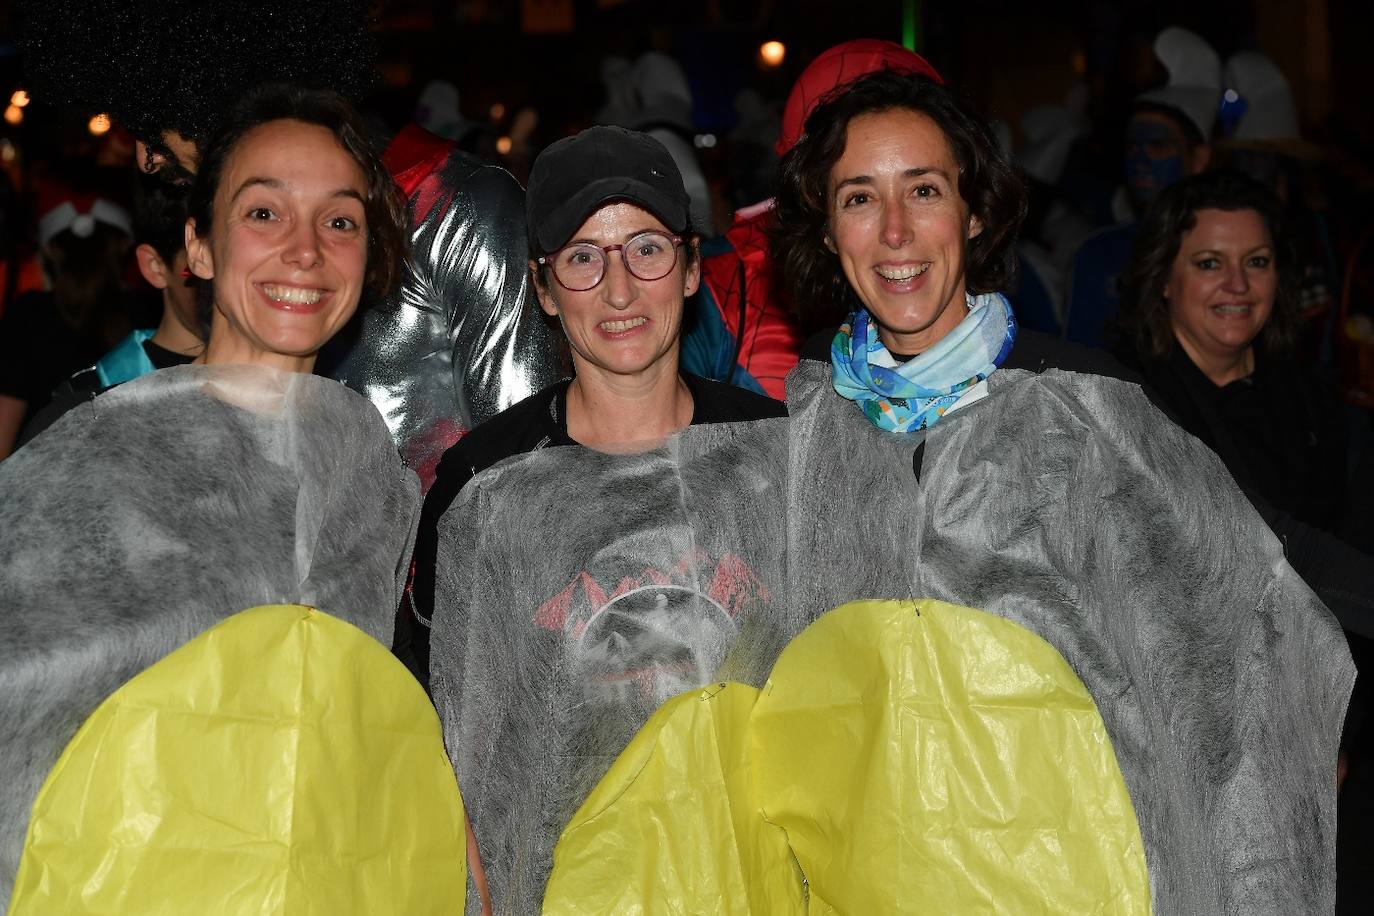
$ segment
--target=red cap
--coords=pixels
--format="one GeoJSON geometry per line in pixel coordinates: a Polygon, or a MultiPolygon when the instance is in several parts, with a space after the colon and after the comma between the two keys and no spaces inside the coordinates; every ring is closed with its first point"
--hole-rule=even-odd
{"type": "Polygon", "coordinates": [[[818,105],[835,94],[835,90],[865,75],[885,69],[906,74],[919,74],[943,85],[943,78],[923,57],[893,42],[873,39],[859,39],[834,46],[816,57],[799,76],[790,93],[783,113],[781,134],[774,147],[779,156],[785,155],[802,137],[806,120],[818,105]]]}

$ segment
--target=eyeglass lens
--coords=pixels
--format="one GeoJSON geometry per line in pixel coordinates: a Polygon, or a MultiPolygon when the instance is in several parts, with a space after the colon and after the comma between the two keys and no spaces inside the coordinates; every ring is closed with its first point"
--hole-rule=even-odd
{"type": "Polygon", "coordinates": [[[557,254],[553,267],[559,282],[572,291],[583,291],[593,288],[600,282],[605,273],[607,251],[619,249],[629,272],[640,280],[650,281],[660,279],[668,274],[675,266],[677,251],[673,239],[659,233],[646,233],[637,236],[622,246],[612,246],[607,250],[589,243],[570,246],[557,254]]]}

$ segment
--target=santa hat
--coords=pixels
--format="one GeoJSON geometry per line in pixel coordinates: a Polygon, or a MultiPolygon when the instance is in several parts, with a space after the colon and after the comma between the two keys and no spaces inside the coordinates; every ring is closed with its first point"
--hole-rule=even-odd
{"type": "Polygon", "coordinates": [[[132,221],[128,211],[105,198],[90,194],[79,194],[64,190],[55,190],[43,196],[49,199],[40,201],[40,217],[38,223],[39,245],[45,245],[61,232],[69,230],[79,238],[89,237],[94,231],[96,223],[101,223],[118,229],[132,238],[133,234],[132,221]]]}
{"type": "Polygon", "coordinates": [[[1178,27],[1170,27],[1162,31],[1155,40],[1154,52],[1169,74],[1167,84],[1137,96],[1136,102],[1163,106],[1178,112],[1197,128],[1204,141],[1209,141],[1222,96],[1222,70],[1219,56],[1205,40],[1191,31],[1178,27]]]}
{"type": "Polygon", "coordinates": [[[790,93],[784,110],[781,133],[774,147],[779,156],[785,155],[802,137],[806,120],[819,104],[833,97],[836,89],[868,74],[883,70],[906,74],[919,74],[943,85],[943,79],[931,64],[918,54],[892,42],[872,39],[859,39],[834,46],[816,57],[799,76],[790,93]]]}

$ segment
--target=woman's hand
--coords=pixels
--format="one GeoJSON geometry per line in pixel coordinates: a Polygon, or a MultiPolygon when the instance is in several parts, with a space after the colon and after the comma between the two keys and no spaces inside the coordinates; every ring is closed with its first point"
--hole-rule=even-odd
{"type": "Polygon", "coordinates": [[[482,916],[491,916],[492,908],[484,869],[481,860],[478,844],[466,811],[464,811],[465,828],[467,841],[467,860],[468,868],[479,895],[482,916]]]}

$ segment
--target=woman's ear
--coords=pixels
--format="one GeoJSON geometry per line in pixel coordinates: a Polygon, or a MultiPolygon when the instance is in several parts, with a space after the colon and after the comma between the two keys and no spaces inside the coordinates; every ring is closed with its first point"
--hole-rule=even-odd
{"type": "Polygon", "coordinates": [[[970,220],[968,234],[968,238],[972,239],[980,235],[984,227],[980,219],[975,215],[971,215],[970,220]]]}
{"type": "Polygon", "coordinates": [[[540,281],[540,266],[536,260],[530,259],[529,266],[531,281],[543,312],[551,317],[558,317],[558,308],[551,292],[546,285],[540,281]]]}
{"type": "Polygon", "coordinates": [[[191,272],[197,277],[204,280],[212,280],[214,276],[213,258],[208,240],[200,237],[196,234],[195,218],[188,218],[185,228],[185,245],[187,253],[187,265],[191,272]]]}
{"type": "Polygon", "coordinates": [[[828,226],[823,231],[823,242],[825,246],[831,253],[836,254],[838,253],[829,229],[828,226]]]}
{"type": "Polygon", "coordinates": [[[694,255],[688,265],[684,279],[684,297],[691,297],[699,288],[701,276],[701,265],[700,242],[699,238],[693,237],[689,243],[694,255]]]}

